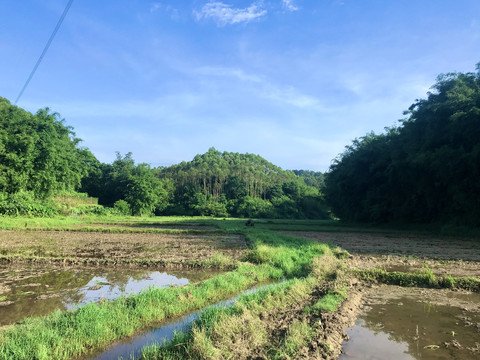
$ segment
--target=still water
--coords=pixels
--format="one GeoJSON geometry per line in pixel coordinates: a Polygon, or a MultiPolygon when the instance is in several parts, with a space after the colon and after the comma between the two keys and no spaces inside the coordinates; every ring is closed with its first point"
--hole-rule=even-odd
{"type": "Polygon", "coordinates": [[[46,315],[56,310],[68,310],[88,303],[115,299],[124,296],[137,293],[151,286],[159,287],[180,286],[201,281],[218,274],[218,272],[193,270],[177,270],[159,271],[112,267],[86,267],[82,268],[22,265],[0,265],[0,326],[16,323],[27,317],[46,315]]]}
{"type": "MultiPolygon", "coordinates": [[[[398,360],[457,360],[480,359],[480,313],[476,311],[468,311],[459,307],[432,304],[421,297],[408,296],[389,300],[383,303],[372,303],[367,306],[357,320],[354,326],[347,330],[350,339],[344,343],[344,354],[340,355],[339,360],[381,359],[398,360]]],[[[479,294],[458,294],[464,297],[470,296],[473,302],[480,300],[479,294]]]]}

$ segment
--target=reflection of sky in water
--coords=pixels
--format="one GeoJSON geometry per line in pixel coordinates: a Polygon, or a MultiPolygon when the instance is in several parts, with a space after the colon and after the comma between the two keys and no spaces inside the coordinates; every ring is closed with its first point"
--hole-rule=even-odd
{"type": "Polygon", "coordinates": [[[88,302],[97,302],[102,299],[113,300],[121,296],[127,296],[138,293],[150,286],[158,287],[183,286],[189,283],[197,283],[218,274],[218,271],[192,270],[179,269],[175,270],[168,270],[169,274],[165,273],[163,268],[159,271],[123,267],[57,267],[48,265],[14,264],[0,264],[0,326],[6,325],[21,321],[26,317],[31,317],[47,315],[56,310],[65,310],[84,305],[88,302]],[[98,290],[87,290],[97,286],[98,290]]]}
{"type": "MultiPolygon", "coordinates": [[[[204,310],[201,310],[190,314],[156,328],[151,329],[151,330],[132,338],[123,341],[119,341],[110,348],[104,351],[91,356],[90,359],[97,360],[106,360],[122,358],[125,359],[129,359],[133,358],[137,359],[141,357],[142,350],[144,347],[156,344],[161,344],[166,341],[172,340],[176,331],[184,331],[191,326],[192,321],[198,319],[200,313],[204,310]]],[[[241,295],[236,296],[227,300],[219,302],[210,306],[217,307],[227,307],[232,305],[241,295]]],[[[242,294],[242,295],[256,292],[261,289],[265,289],[272,284],[266,284],[246,290],[242,294]]]]}
{"type": "Polygon", "coordinates": [[[347,333],[350,339],[343,344],[344,353],[339,356],[338,360],[348,360],[353,359],[358,360],[362,359],[375,360],[413,360],[413,357],[406,353],[408,350],[408,344],[404,342],[398,342],[391,340],[389,335],[380,331],[373,331],[367,328],[365,321],[359,318],[355,323],[354,327],[347,329],[347,333]]]}
{"type": "MultiPolygon", "coordinates": [[[[139,280],[129,277],[126,283],[122,282],[115,283],[107,280],[107,278],[98,276],[94,276],[85,286],[78,290],[77,295],[81,296],[80,306],[90,302],[97,302],[103,299],[108,300],[114,300],[122,296],[127,296],[132,294],[136,294],[146,289],[151,286],[158,287],[181,286],[186,285],[190,282],[185,278],[178,278],[174,275],[170,275],[164,272],[155,272],[149,272],[145,273],[144,278],[139,280]],[[97,287],[102,286],[97,289],[93,287],[97,287]]],[[[65,306],[70,309],[79,305],[73,302],[66,301],[65,306]]]]}
{"type": "MultiPolygon", "coordinates": [[[[475,324],[480,324],[480,315],[476,312],[470,312],[464,309],[454,306],[439,305],[424,301],[422,293],[411,297],[401,297],[378,303],[370,303],[353,327],[347,330],[350,339],[343,344],[345,353],[338,360],[382,359],[395,360],[455,360],[480,359],[475,349],[480,339],[475,324]]],[[[471,304],[476,304],[477,294],[469,294],[468,299],[471,304]]]]}

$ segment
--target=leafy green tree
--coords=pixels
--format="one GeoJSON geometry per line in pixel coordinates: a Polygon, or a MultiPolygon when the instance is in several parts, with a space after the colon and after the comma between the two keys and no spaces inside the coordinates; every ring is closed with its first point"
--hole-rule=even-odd
{"type": "Polygon", "coordinates": [[[406,117],[396,128],[387,128],[384,134],[377,135],[372,133],[354,141],[333,163],[326,177],[326,191],[327,199],[336,215],[345,220],[368,222],[415,222],[426,223],[435,222],[480,225],[480,68],[477,64],[477,73],[451,73],[439,76],[427,99],[417,100],[405,113],[406,117]]]}
{"type": "Polygon", "coordinates": [[[57,113],[53,113],[47,108],[40,110],[34,115],[18,107],[11,105],[8,100],[0,97],[0,191],[12,194],[21,191],[32,191],[36,198],[46,198],[58,191],[69,191],[78,189],[82,178],[88,174],[94,157],[88,150],[79,146],[81,140],[76,138],[72,128],[65,125],[65,121],[57,113]]]}
{"type": "MultiPolygon", "coordinates": [[[[305,212],[298,208],[307,192],[306,189],[312,188],[316,194],[319,190],[305,184],[304,180],[290,171],[284,171],[257,155],[220,152],[214,148],[210,148],[207,153],[195,156],[191,162],[183,162],[177,165],[160,169],[156,175],[161,179],[172,179],[176,185],[175,196],[169,208],[164,211],[168,213],[182,213],[186,215],[226,214],[233,216],[255,216],[272,217],[276,216],[295,217],[303,217],[306,213],[311,214],[315,212],[305,212]],[[275,211],[275,205],[272,205],[274,198],[281,198],[285,191],[293,202],[288,202],[294,205],[288,207],[278,200],[274,203],[282,206],[280,211],[275,211]]],[[[309,204],[315,201],[325,203],[321,197],[315,197],[309,204]]]]}

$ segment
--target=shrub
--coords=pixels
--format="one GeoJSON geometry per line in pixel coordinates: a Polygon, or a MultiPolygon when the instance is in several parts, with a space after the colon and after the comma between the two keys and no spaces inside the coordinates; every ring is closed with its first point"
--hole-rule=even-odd
{"type": "Polygon", "coordinates": [[[33,192],[27,191],[19,191],[19,192],[11,194],[2,193],[0,197],[0,214],[4,215],[19,216],[17,215],[37,216],[42,217],[49,216],[53,216],[57,214],[56,209],[44,202],[35,198],[33,192]]]}
{"type": "Polygon", "coordinates": [[[131,215],[131,209],[129,204],[124,200],[119,200],[115,202],[114,205],[113,209],[119,214],[124,215],[131,215]]]}

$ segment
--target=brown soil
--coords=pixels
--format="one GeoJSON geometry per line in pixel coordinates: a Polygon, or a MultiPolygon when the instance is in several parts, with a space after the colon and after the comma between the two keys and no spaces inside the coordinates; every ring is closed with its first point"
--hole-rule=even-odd
{"type": "Polygon", "coordinates": [[[447,289],[433,289],[404,287],[389,285],[374,285],[367,290],[364,297],[364,303],[368,303],[383,304],[392,299],[407,298],[415,299],[420,298],[425,302],[437,305],[442,305],[456,307],[463,309],[470,312],[476,312],[480,313],[480,294],[473,293],[466,291],[454,291],[447,289]]]}
{"type": "Polygon", "coordinates": [[[10,290],[11,290],[9,286],[6,286],[0,285],[0,295],[2,295],[2,294],[10,292],[10,290]]]}
{"type": "Polygon", "coordinates": [[[350,267],[360,269],[382,268],[387,271],[411,272],[420,271],[426,267],[430,269],[437,275],[450,275],[458,277],[463,277],[467,276],[480,277],[480,240],[433,237],[418,235],[379,234],[375,233],[357,233],[303,232],[297,232],[288,233],[296,236],[332,244],[348,251],[351,255],[348,262],[350,267]]]}
{"type": "MultiPolygon", "coordinates": [[[[421,270],[428,266],[436,275],[450,275],[458,277],[471,276],[480,277],[480,241],[475,239],[458,239],[407,234],[352,233],[322,232],[303,232],[297,231],[288,233],[295,236],[332,244],[348,251],[351,255],[347,262],[349,267],[359,269],[382,268],[388,271],[412,272],[421,270]]],[[[328,340],[332,350],[332,359],[336,359],[339,355],[342,348],[344,330],[352,324],[359,312],[359,308],[375,302],[384,303],[390,300],[405,297],[420,298],[433,304],[450,306],[473,312],[480,312],[480,295],[445,289],[404,288],[396,286],[379,285],[369,289],[363,286],[358,286],[368,290],[362,300],[362,291],[357,291],[349,294],[349,298],[337,312],[325,315],[324,323],[326,328],[331,330],[331,334],[328,340]]],[[[480,328],[480,324],[474,325],[480,328]]]]}
{"type": "MultiPolygon", "coordinates": [[[[363,293],[363,289],[356,283],[356,288],[350,289],[349,296],[335,312],[322,314],[322,322],[325,332],[324,339],[317,339],[317,343],[320,347],[320,344],[324,343],[328,344],[329,350],[328,356],[323,356],[324,359],[333,360],[338,358],[342,351],[342,343],[349,338],[348,337],[345,330],[353,324],[361,308],[363,293]]],[[[312,343],[313,347],[316,343],[312,343]]]]}
{"type": "Polygon", "coordinates": [[[142,259],[149,260],[157,260],[164,263],[173,262],[200,262],[211,258],[214,254],[219,253],[235,259],[242,257],[246,246],[245,241],[241,235],[219,234],[180,234],[134,233],[111,233],[56,231],[18,231],[2,230],[0,234],[0,254],[6,258],[13,257],[74,258],[79,260],[84,259],[108,259],[123,262],[142,259]]]}
{"type": "Polygon", "coordinates": [[[456,260],[438,260],[414,258],[409,258],[385,255],[380,256],[360,255],[351,255],[349,262],[350,267],[362,270],[366,270],[374,268],[381,268],[387,271],[412,272],[425,270],[427,267],[432,270],[435,275],[440,276],[450,275],[457,277],[480,277],[480,262],[456,260]]]}
{"type": "MultiPolygon", "coordinates": [[[[300,321],[305,321],[315,330],[315,334],[309,345],[300,349],[294,359],[323,359],[332,360],[337,359],[342,350],[342,344],[346,336],[345,330],[353,324],[360,310],[362,295],[364,291],[360,283],[353,279],[348,286],[348,291],[349,297],[340,305],[338,309],[332,312],[304,312],[306,306],[313,305],[324,294],[322,289],[318,288],[304,301],[298,302],[288,307],[271,312],[262,314],[261,320],[265,325],[269,340],[270,347],[281,347],[282,342],[286,335],[290,326],[295,322],[300,321]]],[[[254,356],[247,356],[248,359],[270,359],[269,354],[261,351],[254,356]]]]}
{"type": "Polygon", "coordinates": [[[167,224],[151,222],[129,222],[127,223],[97,223],[87,224],[69,225],[67,229],[97,228],[99,229],[106,228],[120,228],[136,230],[156,229],[173,230],[189,230],[210,231],[210,232],[219,230],[217,227],[211,226],[206,226],[201,224],[195,223],[178,225],[176,224],[167,224]]]}
{"type": "Polygon", "coordinates": [[[453,238],[443,237],[428,236],[413,234],[373,233],[331,232],[308,232],[296,231],[287,233],[299,237],[332,244],[346,250],[351,254],[388,255],[436,259],[480,261],[480,239],[453,238]]]}

